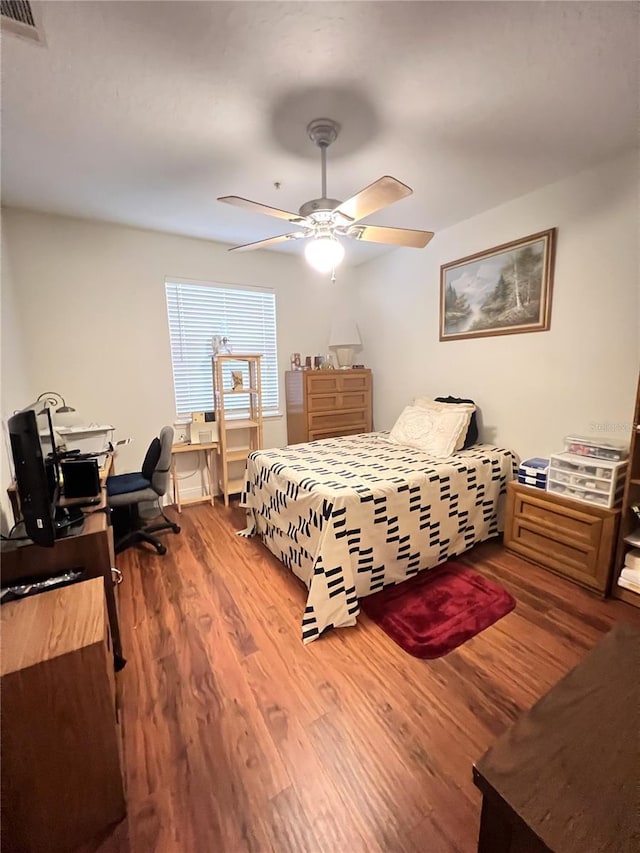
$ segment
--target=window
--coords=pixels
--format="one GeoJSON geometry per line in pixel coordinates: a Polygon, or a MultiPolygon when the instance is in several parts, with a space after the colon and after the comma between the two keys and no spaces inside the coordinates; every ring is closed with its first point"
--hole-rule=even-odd
{"type": "MultiPolygon", "coordinates": [[[[262,353],[261,368],[263,414],[278,414],[279,400],[276,332],[275,293],[267,289],[211,284],[198,284],[166,281],[166,295],[177,415],[184,416],[194,411],[212,410],[214,406],[212,380],[212,339],[214,335],[226,336],[236,353],[262,353]]],[[[239,415],[245,412],[248,404],[245,395],[230,398],[228,408],[236,408],[239,415]]]]}

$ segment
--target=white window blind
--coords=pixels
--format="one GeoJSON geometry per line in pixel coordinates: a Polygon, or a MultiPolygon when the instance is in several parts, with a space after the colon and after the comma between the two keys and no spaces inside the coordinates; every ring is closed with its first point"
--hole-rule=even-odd
{"type": "MultiPolygon", "coordinates": [[[[275,296],[272,291],[261,289],[239,288],[214,284],[197,284],[166,281],[166,295],[177,415],[182,416],[194,411],[212,410],[214,406],[212,376],[212,339],[214,335],[227,336],[234,353],[261,354],[262,401],[264,414],[277,413],[279,409],[275,296]]],[[[241,415],[248,409],[248,396],[227,397],[227,408],[241,415]]]]}

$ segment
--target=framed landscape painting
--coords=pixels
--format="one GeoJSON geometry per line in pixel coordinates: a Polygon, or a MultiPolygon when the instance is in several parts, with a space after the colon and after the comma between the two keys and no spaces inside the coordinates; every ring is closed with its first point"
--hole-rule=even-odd
{"type": "Polygon", "coordinates": [[[440,287],[440,341],[549,330],[550,325],[551,299],[556,229],[553,228],[449,263],[441,266],[440,287]]]}

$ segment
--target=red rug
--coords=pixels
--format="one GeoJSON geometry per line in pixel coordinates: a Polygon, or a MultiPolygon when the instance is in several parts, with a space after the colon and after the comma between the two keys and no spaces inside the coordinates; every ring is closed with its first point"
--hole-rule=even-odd
{"type": "Polygon", "coordinates": [[[445,655],[494,623],[514,609],[516,602],[504,588],[461,564],[449,562],[438,568],[424,571],[413,578],[360,599],[360,608],[374,621],[404,650],[418,658],[433,659],[445,655]]]}

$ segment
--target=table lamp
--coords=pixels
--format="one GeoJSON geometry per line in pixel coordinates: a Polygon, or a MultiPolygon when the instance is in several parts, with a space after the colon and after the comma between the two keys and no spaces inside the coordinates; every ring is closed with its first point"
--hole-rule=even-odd
{"type": "Polygon", "coordinates": [[[334,318],[332,325],[329,342],[328,346],[335,352],[338,366],[341,369],[347,369],[352,367],[355,349],[361,347],[362,343],[356,323],[351,317],[345,316],[339,316],[334,318]]]}

